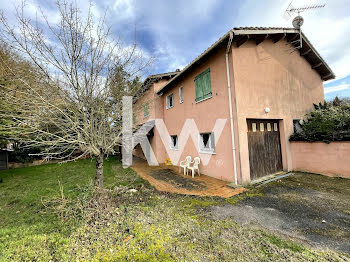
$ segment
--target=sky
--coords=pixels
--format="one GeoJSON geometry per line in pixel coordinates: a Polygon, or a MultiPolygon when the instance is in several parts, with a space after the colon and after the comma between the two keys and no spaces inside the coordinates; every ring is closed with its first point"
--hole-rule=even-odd
{"type": "MultiPolygon", "coordinates": [[[[140,48],[145,54],[153,56],[155,60],[151,70],[153,74],[166,72],[184,68],[188,64],[233,27],[248,26],[261,26],[292,27],[292,20],[296,13],[288,20],[284,18],[285,11],[292,0],[230,0],[179,0],[175,1],[155,0],[94,0],[93,5],[93,13],[97,18],[103,16],[106,11],[106,21],[111,27],[113,37],[122,39],[127,46],[136,40],[140,48]]],[[[325,82],[325,99],[331,99],[336,96],[345,97],[350,97],[350,0],[294,0],[291,4],[295,7],[318,4],[327,4],[324,8],[306,11],[301,14],[304,18],[303,32],[332,69],[336,75],[336,79],[325,82]]],[[[28,15],[34,17],[39,6],[53,22],[57,21],[57,14],[54,0],[26,0],[26,7],[28,15]]],[[[20,4],[21,0],[0,0],[0,7],[12,22],[15,8],[20,4]]],[[[82,13],[86,12],[89,5],[89,0],[75,0],[82,13]]]]}

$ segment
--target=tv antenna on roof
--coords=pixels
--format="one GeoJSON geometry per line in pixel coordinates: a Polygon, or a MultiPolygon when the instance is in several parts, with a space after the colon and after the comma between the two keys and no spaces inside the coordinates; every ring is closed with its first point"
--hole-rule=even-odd
{"type": "Polygon", "coordinates": [[[302,47],[302,42],[301,27],[304,22],[304,18],[299,14],[302,12],[314,9],[322,8],[325,7],[325,4],[317,4],[306,6],[298,7],[294,7],[292,4],[293,0],[292,0],[288,6],[283,16],[286,20],[289,20],[293,13],[297,13],[297,16],[293,18],[292,24],[295,29],[299,30],[300,39],[299,37],[299,39],[292,42],[291,42],[293,46],[297,49],[301,49],[302,47]]]}

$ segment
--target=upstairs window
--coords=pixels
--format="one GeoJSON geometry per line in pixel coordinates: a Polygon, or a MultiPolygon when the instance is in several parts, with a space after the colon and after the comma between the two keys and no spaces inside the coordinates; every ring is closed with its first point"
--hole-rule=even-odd
{"type": "Polygon", "coordinates": [[[147,102],[144,106],[144,116],[146,119],[149,115],[149,106],[147,102]]]}
{"type": "Polygon", "coordinates": [[[180,104],[183,103],[183,87],[180,87],[179,90],[179,102],[180,104]]]}
{"type": "Polygon", "coordinates": [[[210,69],[207,69],[207,70],[198,75],[195,79],[195,94],[196,98],[195,101],[198,102],[199,102],[206,99],[212,97],[211,86],[210,69]]]}
{"type": "Polygon", "coordinates": [[[200,152],[209,153],[215,153],[215,142],[214,133],[201,133],[199,137],[199,146],[200,152]]]}
{"type": "Polygon", "coordinates": [[[171,94],[166,97],[166,108],[168,109],[173,107],[174,105],[174,95],[173,93],[171,94]]]}
{"type": "Polygon", "coordinates": [[[170,148],[173,149],[178,149],[178,139],[177,135],[173,135],[171,136],[170,137],[170,148]]]}

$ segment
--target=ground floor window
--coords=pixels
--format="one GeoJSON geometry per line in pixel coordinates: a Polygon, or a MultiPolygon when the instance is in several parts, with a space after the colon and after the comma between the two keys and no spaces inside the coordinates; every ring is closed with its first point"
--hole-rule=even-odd
{"type": "Polygon", "coordinates": [[[178,139],[177,135],[173,135],[171,136],[170,137],[170,148],[173,149],[178,149],[178,139]]]}
{"type": "Polygon", "coordinates": [[[214,133],[201,133],[199,137],[199,146],[200,152],[210,153],[214,153],[215,151],[215,142],[214,133]]]}
{"type": "Polygon", "coordinates": [[[293,120],[293,125],[294,133],[298,133],[302,132],[302,120],[298,119],[294,119],[296,120],[293,120]]]}

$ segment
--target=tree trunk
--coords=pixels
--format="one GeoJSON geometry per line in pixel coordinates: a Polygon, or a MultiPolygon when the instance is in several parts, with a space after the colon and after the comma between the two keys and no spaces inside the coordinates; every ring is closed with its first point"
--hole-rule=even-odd
{"type": "Polygon", "coordinates": [[[95,182],[95,186],[102,188],[103,188],[103,179],[104,181],[103,175],[104,159],[104,155],[105,154],[101,153],[96,157],[96,171],[95,182]]]}

